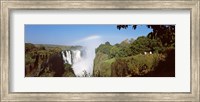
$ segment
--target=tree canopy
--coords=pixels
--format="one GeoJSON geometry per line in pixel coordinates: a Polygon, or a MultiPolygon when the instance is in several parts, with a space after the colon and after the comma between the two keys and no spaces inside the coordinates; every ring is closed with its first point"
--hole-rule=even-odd
{"type": "MultiPolygon", "coordinates": [[[[152,29],[153,31],[148,34],[147,37],[151,39],[153,39],[160,40],[163,46],[167,47],[171,46],[175,46],[175,25],[146,25],[147,27],[152,29]]],[[[117,29],[126,29],[131,26],[132,26],[133,29],[137,29],[137,26],[139,25],[117,25],[117,29]]]]}

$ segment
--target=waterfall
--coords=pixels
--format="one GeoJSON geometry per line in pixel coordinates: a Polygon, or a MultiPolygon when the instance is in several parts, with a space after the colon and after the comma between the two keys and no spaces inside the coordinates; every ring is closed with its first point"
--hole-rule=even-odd
{"type": "Polygon", "coordinates": [[[84,71],[88,72],[86,73],[92,75],[93,64],[92,60],[93,61],[94,56],[93,52],[90,51],[92,50],[84,49],[84,51],[83,50],[79,50],[63,51],[61,53],[65,64],[68,63],[66,64],[70,64],[72,65],[72,69],[73,69],[76,76],[80,76],[84,75],[84,71]],[[86,53],[84,53],[85,50],[86,53]],[[90,56],[92,55],[93,57],[90,56]]]}
{"type": "Polygon", "coordinates": [[[74,50],[70,51],[63,51],[61,52],[65,65],[66,63],[69,64],[74,65],[72,64],[76,63],[81,60],[81,51],[79,50],[74,50]]]}
{"type": "Polygon", "coordinates": [[[67,63],[67,57],[64,52],[65,51],[60,52],[62,53],[62,58],[63,56],[64,63],[67,63]]]}
{"type": "Polygon", "coordinates": [[[81,51],[79,50],[72,50],[72,53],[73,57],[72,55],[73,63],[76,63],[81,60],[81,51]]]}
{"type": "Polygon", "coordinates": [[[63,56],[64,63],[72,64],[72,58],[71,51],[63,51],[61,52],[62,54],[62,58],[63,56]],[[65,53],[66,53],[66,54],[65,55],[65,53]]]}
{"type": "Polygon", "coordinates": [[[67,60],[69,64],[72,64],[72,61],[71,58],[72,60],[71,56],[72,58],[71,51],[66,51],[67,56],[67,60]]]}

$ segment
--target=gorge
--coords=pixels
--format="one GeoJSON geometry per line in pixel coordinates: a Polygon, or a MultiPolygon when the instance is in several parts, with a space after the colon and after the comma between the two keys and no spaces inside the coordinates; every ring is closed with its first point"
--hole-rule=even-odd
{"type": "Polygon", "coordinates": [[[60,76],[66,77],[85,76],[83,75],[90,76],[91,76],[93,71],[93,65],[94,53],[93,55],[94,51],[91,52],[88,48],[84,48],[81,46],[69,46],[49,45],[40,45],[36,44],[26,43],[25,46],[25,76],[30,77],[49,77],[53,76],[62,77],[60,76]]]}
{"type": "MultiPolygon", "coordinates": [[[[175,51],[174,47],[165,47],[164,50],[157,44],[150,40],[145,37],[141,37],[135,40],[137,41],[132,42],[125,40],[118,44],[112,45],[108,42],[101,44],[96,47],[96,45],[90,46],[71,46],[49,45],[42,45],[27,43],[25,45],[25,76],[28,77],[128,77],[161,77],[159,76],[166,77],[174,77],[175,69],[175,51]],[[152,53],[146,54],[141,54],[146,51],[152,53]],[[151,49],[147,46],[152,45],[151,49]],[[137,45],[144,45],[143,47],[137,45]],[[147,40],[148,42],[144,42],[147,40]]],[[[93,42],[89,44],[94,44],[93,42]]]]}
{"type": "Polygon", "coordinates": [[[88,75],[91,75],[92,73],[93,61],[90,61],[89,56],[90,58],[89,53],[87,53],[86,49],[80,49],[78,50],[67,50],[61,51],[62,59],[63,57],[64,64],[70,64],[76,76],[83,76],[84,73],[88,73],[88,75]]]}

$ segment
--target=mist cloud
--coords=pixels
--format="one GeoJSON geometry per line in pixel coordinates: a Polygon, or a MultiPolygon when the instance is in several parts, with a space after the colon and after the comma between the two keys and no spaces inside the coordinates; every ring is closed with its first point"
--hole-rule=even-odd
{"type": "Polygon", "coordinates": [[[88,74],[89,72],[91,76],[93,73],[93,64],[95,56],[95,48],[96,48],[103,42],[101,38],[101,36],[96,35],[92,35],[87,37],[86,37],[82,39],[81,39],[75,43],[79,43],[82,47],[83,46],[86,53],[85,54],[81,59],[80,61],[74,64],[73,65],[72,67],[76,75],[77,76],[81,76],[85,73],[83,71],[85,70],[88,74]]]}

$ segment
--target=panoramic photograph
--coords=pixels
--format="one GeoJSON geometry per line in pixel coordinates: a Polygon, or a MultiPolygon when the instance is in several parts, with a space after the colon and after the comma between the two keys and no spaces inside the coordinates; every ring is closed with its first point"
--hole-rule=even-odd
{"type": "Polygon", "coordinates": [[[25,40],[25,73],[24,71],[25,77],[175,77],[175,25],[154,25],[122,24],[124,25],[118,24],[60,24],[27,24],[24,26],[25,40]]]}

